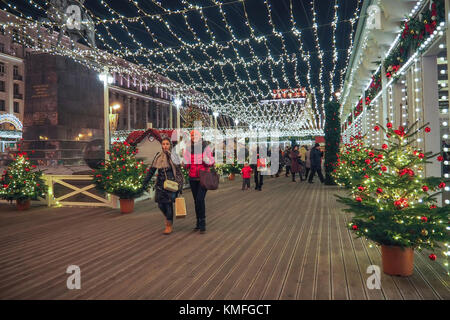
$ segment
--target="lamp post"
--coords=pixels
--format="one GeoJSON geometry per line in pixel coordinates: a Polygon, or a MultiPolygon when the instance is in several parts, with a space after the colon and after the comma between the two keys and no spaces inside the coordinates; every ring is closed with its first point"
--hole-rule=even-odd
{"type": "Polygon", "coordinates": [[[173,102],[175,105],[177,109],[177,129],[180,129],[181,124],[180,123],[180,108],[182,104],[182,100],[181,99],[177,97],[178,98],[175,98],[173,102]]]}
{"type": "Polygon", "coordinates": [[[104,88],[104,140],[105,148],[104,152],[105,160],[107,159],[107,152],[109,151],[110,145],[109,115],[110,111],[109,100],[109,91],[108,84],[111,84],[113,81],[113,77],[110,76],[107,68],[105,68],[103,73],[99,74],[99,78],[102,82],[103,80],[104,88]]]}
{"type": "Polygon", "coordinates": [[[109,126],[110,133],[116,132],[118,119],[118,114],[113,112],[119,110],[121,107],[121,105],[117,103],[109,107],[110,108],[109,113],[110,111],[109,118],[109,126]]]}
{"type": "Polygon", "coordinates": [[[217,119],[219,115],[219,114],[216,110],[215,112],[214,110],[213,115],[215,119],[215,129],[217,129],[217,119]]]}

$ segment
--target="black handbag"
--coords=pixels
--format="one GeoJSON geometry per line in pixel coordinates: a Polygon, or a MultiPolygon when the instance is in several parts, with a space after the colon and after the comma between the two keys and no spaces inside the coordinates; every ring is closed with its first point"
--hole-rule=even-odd
{"type": "Polygon", "coordinates": [[[208,171],[204,170],[200,170],[199,174],[200,178],[200,185],[207,190],[214,190],[218,189],[219,183],[219,176],[215,170],[210,170],[208,171]]]}

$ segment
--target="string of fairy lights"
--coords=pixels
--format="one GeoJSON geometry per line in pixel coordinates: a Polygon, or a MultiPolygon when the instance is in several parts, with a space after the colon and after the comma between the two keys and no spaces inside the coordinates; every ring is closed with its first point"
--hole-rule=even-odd
{"type": "MultiPolygon", "coordinates": [[[[149,12],[137,1],[127,0],[137,11],[137,16],[128,17],[114,9],[107,0],[101,0],[100,4],[109,14],[109,18],[101,19],[80,2],[82,8],[101,32],[97,32],[96,38],[110,54],[99,49],[83,50],[76,47],[72,48],[56,47],[54,36],[49,39],[39,35],[39,42],[45,45],[35,49],[54,54],[66,55],[91,67],[105,65],[114,56],[130,61],[130,64],[108,64],[112,71],[131,75],[135,78],[145,79],[146,85],[156,85],[189,95],[189,99],[207,108],[232,117],[244,123],[254,123],[254,119],[248,110],[260,110],[259,115],[270,122],[277,116],[284,116],[284,112],[276,112],[280,107],[276,102],[262,109],[258,101],[269,96],[272,89],[280,89],[284,87],[304,86],[312,93],[313,107],[309,106],[316,114],[319,128],[324,123],[323,104],[341,86],[342,81],[336,81],[336,72],[342,80],[342,68],[338,68],[339,56],[336,40],[336,32],[338,24],[349,23],[352,31],[349,37],[349,45],[353,46],[354,25],[359,13],[362,1],[358,1],[352,19],[340,21],[338,13],[340,1],[336,0],[332,2],[334,13],[330,24],[332,32],[331,68],[325,72],[327,68],[324,62],[326,52],[322,49],[318,31],[317,10],[315,1],[310,2],[312,25],[302,29],[297,27],[292,0],[289,1],[290,29],[280,33],[272,18],[273,9],[271,0],[263,0],[267,16],[267,23],[271,30],[270,34],[263,35],[257,32],[249,16],[246,0],[223,2],[216,0],[210,0],[211,5],[201,6],[193,4],[185,0],[181,0],[183,7],[174,11],[166,8],[158,1],[154,0],[150,2],[161,9],[162,13],[149,12]],[[228,17],[229,11],[224,8],[232,5],[240,6],[244,15],[244,23],[249,33],[249,38],[239,38],[228,17]],[[212,21],[204,10],[216,8],[221,20],[220,28],[229,35],[230,40],[217,41],[218,34],[211,27],[212,22],[217,27],[219,21],[212,21]],[[180,44],[176,46],[168,46],[161,39],[165,38],[151,30],[148,20],[160,24],[180,44]],[[149,48],[138,40],[131,28],[137,27],[149,34],[155,47],[149,48]],[[190,20],[192,14],[198,14],[209,38],[207,42],[198,35],[198,27],[194,26],[190,20]],[[307,50],[301,34],[307,29],[312,29],[315,51],[307,50]],[[299,52],[289,53],[286,45],[287,35],[297,41],[299,52]],[[176,15],[182,17],[184,24],[173,27],[168,18],[176,15]],[[113,27],[119,27],[127,36],[129,40],[114,36],[113,27]],[[179,83],[164,82],[155,77],[148,77],[153,73],[160,74],[179,83]],[[316,55],[319,60],[318,73],[313,73],[311,61],[316,55]],[[266,51],[263,55],[254,48],[261,43],[266,51]],[[298,75],[298,68],[306,65],[306,74],[298,75]],[[181,35],[188,32],[194,41],[188,41],[181,35]],[[234,53],[233,57],[225,55],[224,51],[231,49],[234,53]],[[249,55],[244,57],[241,53],[242,47],[249,55]],[[227,66],[231,67],[231,75],[224,70],[227,66]],[[274,48],[273,44],[275,40],[280,44],[278,48],[274,48]],[[269,75],[263,72],[264,66],[269,71],[269,75]],[[189,89],[194,89],[203,94],[194,93],[189,89]],[[291,76],[288,71],[289,64],[289,70],[294,69],[291,76]],[[277,75],[274,70],[280,71],[277,75]]],[[[7,29],[20,27],[23,36],[22,43],[29,45],[31,37],[29,30],[37,30],[41,24],[49,28],[54,22],[39,24],[34,19],[19,12],[20,16],[25,19],[21,25],[13,24],[6,24],[7,29]]],[[[309,112],[296,112],[294,117],[287,117],[275,119],[290,129],[295,129],[300,123],[297,117],[309,112]]],[[[48,0],[27,0],[34,8],[44,12],[50,5],[48,0]]],[[[3,1],[11,9],[19,11],[13,4],[3,1]]],[[[350,49],[348,53],[343,59],[348,60],[350,49]]],[[[304,121],[307,125],[311,121],[304,121]]]]}

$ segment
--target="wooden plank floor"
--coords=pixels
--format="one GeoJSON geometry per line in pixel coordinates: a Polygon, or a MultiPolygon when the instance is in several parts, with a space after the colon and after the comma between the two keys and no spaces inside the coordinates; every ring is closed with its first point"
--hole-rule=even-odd
{"type": "Polygon", "coordinates": [[[341,211],[333,196],[339,190],[318,184],[294,183],[287,178],[266,178],[263,191],[240,191],[241,180],[222,183],[219,190],[207,192],[207,233],[203,235],[192,232],[195,217],[190,191],[186,191],[188,218],[175,221],[174,234],[163,236],[163,217],[152,201],[138,202],[134,214],[122,215],[116,210],[101,208],[66,208],[50,209],[38,206],[26,212],[19,212],[4,204],[0,205],[0,299],[446,299],[450,299],[449,278],[441,264],[429,261],[425,253],[416,253],[414,275],[408,278],[392,277],[381,274],[381,289],[369,290],[365,284],[369,276],[366,272],[368,265],[381,265],[380,252],[377,247],[369,247],[364,240],[355,238],[345,227],[349,216],[341,211]],[[65,269],[70,265],[78,265],[81,269],[81,290],[67,290],[65,269]]]}

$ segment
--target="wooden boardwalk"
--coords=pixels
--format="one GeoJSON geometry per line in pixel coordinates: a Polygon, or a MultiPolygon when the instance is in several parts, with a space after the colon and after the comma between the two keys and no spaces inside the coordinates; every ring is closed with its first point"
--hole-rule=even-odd
{"type": "Polygon", "coordinates": [[[366,272],[368,265],[381,265],[380,252],[377,247],[369,247],[362,239],[356,239],[345,227],[349,216],[341,211],[333,196],[338,189],[317,184],[293,183],[286,177],[266,179],[262,191],[240,191],[241,180],[223,183],[218,191],[209,191],[207,197],[207,234],[192,233],[195,217],[190,191],[186,192],[188,218],[175,221],[174,234],[163,236],[163,217],[152,201],[138,203],[134,214],[122,215],[116,210],[101,208],[64,208],[52,209],[36,207],[27,212],[19,212],[6,205],[0,205],[0,299],[418,299],[450,299],[449,278],[441,264],[429,261],[425,253],[416,253],[414,275],[408,278],[381,275],[381,289],[369,290],[365,284],[369,276],[366,272]],[[78,265],[81,269],[81,290],[68,290],[66,268],[70,265],[78,265]]]}

